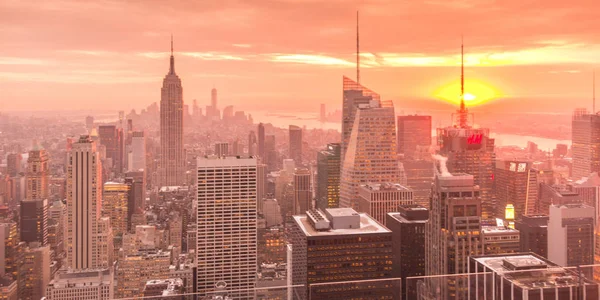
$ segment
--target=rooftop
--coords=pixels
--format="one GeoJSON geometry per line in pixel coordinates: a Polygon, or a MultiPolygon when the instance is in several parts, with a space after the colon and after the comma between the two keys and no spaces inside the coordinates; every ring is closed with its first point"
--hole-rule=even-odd
{"type": "Polygon", "coordinates": [[[383,183],[368,183],[364,185],[361,185],[361,188],[373,191],[410,191],[411,189],[402,185],[398,183],[385,182],[383,183]]]}
{"type": "Polygon", "coordinates": [[[316,236],[327,236],[344,235],[367,234],[390,233],[391,231],[379,223],[367,214],[365,213],[358,213],[350,208],[340,208],[338,209],[327,209],[327,212],[334,217],[346,217],[356,213],[360,219],[360,228],[331,229],[325,230],[319,230],[315,229],[308,219],[307,215],[299,215],[293,216],[294,220],[307,237],[316,236]]]}
{"type": "Polygon", "coordinates": [[[519,234],[519,230],[514,229],[506,226],[482,226],[482,227],[481,231],[485,234],[500,234],[498,233],[507,234],[519,234]]]}

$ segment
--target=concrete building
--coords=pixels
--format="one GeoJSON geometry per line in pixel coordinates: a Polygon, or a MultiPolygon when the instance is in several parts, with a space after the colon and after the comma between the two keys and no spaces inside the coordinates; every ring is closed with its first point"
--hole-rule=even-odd
{"type": "Polygon", "coordinates": [[[362,104],[355,109],[355,118],[351,135],[348,141],[346,153],[344,157],[341,174],[340,197],[340,207],[348,207],[357,208],[359,199],[358,192],[360,185],[370,182],[398,182],[399,174],[396,150],[396,137],[394,108],[392,102],[386,102],[380,105],[376,100],[368,104],[362,104]]]}
{"type": "Polygon", "coordinates": [[[398,278],[402,278],[402,299],[416,299],[416,289],[412,288],[407,291],[407,286],[406,277],[425,276],[425,225],[429,217],[429,211],[424,207],[417,205],[402,205],[398,207],[398,212],[391,212],[386,214],[386,227],[392,231],[393,267],[393,277],[398,278]]]}
{"type": "Polygon", "coordinates": [[[578,274],[575,270],[562,268],[556,264],[537,255],[529,253],[517,253],[513,254],[505,254],[477,256],[470,257],[469,272],[480,274],[470,276],[470,281],[468,299],[489,300],[545,299],[575,300],[586,299],[598,299],[600,295],[598,284],[578,274]]]}
{"type": "Polygon", "coordinates": [[[567,267],[582,265],[590,265],[594,263],[594,234],[595,218],[593,208],[583,204],[567,204],[565,205],[551,205],[548,224],[548,259],[559,265],[567,267]]]}
{"type": "Polygon", "coordinates": [[[196,251],[198,268],[197,273],[197,293],[201,296],[205,296],[213,291],[217,282],[222,281],[226,282],[231,296],[237,299],[252,299],[257,266],[257,160],[253,157],[206,157],[197,159],[197,247],[196,251]]]}
{"type": "Polygon", "coordinates": [[[525,216],[515,222],[515,229],[519,230],[520,238],[520,252],[528,253],[529,252],[534,253],[544,258],[548,258],[548,225],[549,217],[546,215],[528,215],[530,216],[525,216]]]}
{"type": "Polygon", "coordinates": [[[382,224],[386,226],[386,215],[391,212],[396,212],[399,205],[408,205],[413,204],[413,196],[411,190],[399,184],[386,182],[384,183],[369,183],[360,186],[359,191],[360,198],[358,204],[358,211],[366,213],[382,224]]]}
{"type": "Polygon", "coordinates": [[[340,189],[341,161],[341,145],[338,143],[329,143],[325,149],[317,153],[317,168],[316,197],[315,206],[319,209],[335,208],[339,207],[340,189]]]}
{"type": "Polygon", "coordinates": [[[537,210],[537,214],[549,215],[549,210],[552,205],[559,205],[574,204],[583,203],[582,199],[577,192],[572,191],[568,189],[566,185],[552,185],[544,183],[539,184],[539,194],[538,199],[537,210]]]}
{"type": "Polygon", "coordinates": [[[307,299],[310,289],[310,299],[345,299],[367,297],[371,299],[391,299],[399,296],[400,285],[392,286],[392,281],[386,280],[392,276],[392,232],[364,213],[360,214],[350,208],[334,208],[323,211],[319,210],[308,211],[306,215],[297,215],[293,217],[293,225],[290,232],[292,253],[291,277],[292,285],[303,285],[293,289],[293,299],[307,299]],[[361,280],[373,280],[368,282],[358,282],[361,280]],[[338,282],[338,284],[327,285],[331,282],[338,282]]]}
{"type": "Polygon", "coordinates": [[[105,300],[114,299],[114,281],[112,269],[87,269],[85,270],[71,270],[63,272],[59,272],[53,280],[51,280],[46,289],[46,300],[70,300],[74,299],[83,300],[105,300]]]}
{"type": "Polygon", "coordinates": [[[149,299],[179,300],[183,299],[183,295],[185,292],[184,287],[183,280],[178,278],[169,278],[171,279],[155,280],[151,280],[147,281],[143,290],[143,297],[149,299]]]}

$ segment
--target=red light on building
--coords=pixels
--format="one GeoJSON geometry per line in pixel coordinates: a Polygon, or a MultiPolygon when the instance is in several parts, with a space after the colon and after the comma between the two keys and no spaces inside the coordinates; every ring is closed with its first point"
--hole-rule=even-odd
{"type": "Polygon", "coordinates": [[[473,134],[467,138],[467,143],[470,144],[481,144],[483,135],[481,134],[473,134]]]}

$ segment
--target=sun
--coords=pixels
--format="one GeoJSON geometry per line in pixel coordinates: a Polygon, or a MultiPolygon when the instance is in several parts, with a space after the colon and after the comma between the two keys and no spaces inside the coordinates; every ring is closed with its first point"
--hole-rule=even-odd
{"type": "MultiPolygon", "coordinates": [[[[472,79],[468,80],[465,80],[465,93],[463,97],[467,106],[475,106],[483,104],[498,98],[501,96],[501,92],[496,88],[480,80],[472,79]]],[[[460,89],[460,81],[458,80],[446,84],[436,89],[433,93],[433,97],[455,104],[460,104],[460,89]]]]}

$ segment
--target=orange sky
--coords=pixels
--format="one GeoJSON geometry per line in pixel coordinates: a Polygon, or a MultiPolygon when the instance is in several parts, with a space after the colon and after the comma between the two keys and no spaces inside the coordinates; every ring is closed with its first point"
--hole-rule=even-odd
{"type": "Polygon", "coordinates": [[[203,107],[209,102],[211,87],[219,89],[220,105],[231,104],[244,109],[260,108],[318,110],[318,103],[327,103],[329,111],[341,107],[342,74],[355,78],[355,11],[360,9],[361,21],[362,83],[381,94],[383,99],[431,98],[439,87],[459,79],[460,35],[465,35],[466,76],[489,83],[507,98],[548,98],[549,107],[561,105],[572,107],[591,104],[591,73],[600,59],[600,0],[557,1],[505,0],[374,0],[352,1],[335,0],[169,1],[156,0],[134,1],[87,1],[65,0],[38,1],[0,0],[0,110],[97,109],[139,109],[159,100],[162,78],[168,72],[169,39],[172,32],[175,39],[176,71],[182,79],[186,105],[196,98],[203,107]]]}

